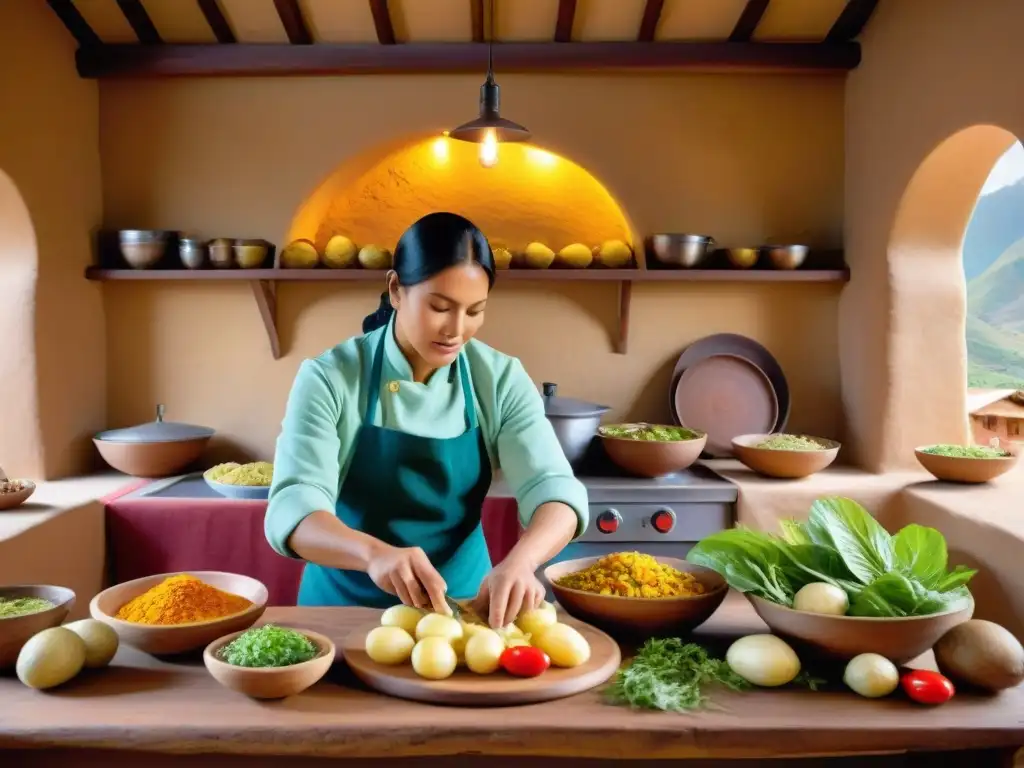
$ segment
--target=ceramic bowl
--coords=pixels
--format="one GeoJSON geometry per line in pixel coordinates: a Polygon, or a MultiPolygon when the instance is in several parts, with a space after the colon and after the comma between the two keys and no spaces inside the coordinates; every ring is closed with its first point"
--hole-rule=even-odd
{"type": "Polygon", "coordinates": [[[265,500],[269,498],[270,486],[246,486],[226,484],[211,480],[204,477],[204,480],[208,486],[219,494],[228,498],[250,500],[265,500]]]}
{"type": "Polygon", "coordinates": [[[953,627],[971,618],[974,608],[973,598],[965,607],[937,614],[901,618],[833,616],[798,611],[748,594],[746,596],[760,617],[776,635],[823,656],[845,661],[863,653],[874,653],[884,656],[897,665],[905,664],[931,649],[940,638],[953,627]]]}
{"type": "Polygon", "coordinates": [[[705,594],[692,597],[638,598],[602,595],[564,587],[556,583],[558,579],[570,573],[586,569],[600,558],[589,557],[560,562],[547,567],[543,573],[558,603],[566,612],[580,620],[621,635],[654,635],[687,632],[703,624],[721,605],[728,591],[728,587],[724,579],[714,571],[677,558],[657,557],[658,562],[692,574],[708,589],[705,594]]]}
{"type": "Polygon", "coordinates": [[[1011,452],[1011,456],[996,458],[971,458],[942,456],[928,453],[924,450],[931,446],[922,446],[915,449],[915,454],[919,462],[925,469],[939,480],[968,484],[978,484],[988,482],[1008,472],[1017,464],[1019,457],[1018,452],[1011,452]]]}
{"type": "Polygon", "coordinates": [[[5,510],[13,509],[21,505],[33,494],[36,489],[36,485],[31,481],[21,480],[23,487],[21,490],[7,493],[0,493],[0,511],[5,510]]]}
{"type": "Polygon", "coordinates": [[[260,581],[244,575],[213,571],[189,571],[153,575],[118,584],[99,593],[90,603],[90,612],[93,618],[107,623],[117,632],[121,642],[153,655],[172,655],[201,649],[217,638],[233,632],[241,631],[253,625],[264,612],[268,598],[267,588],[260,581]],[[124,604],[168,578],[185,572],[221,590],[247,598],[254,604],[243,612],[219,619],[175,625],[148,625],[125,621],[115,618],[116,613],[124,604]]]}
{"type": "Polygon", "coordinates": [[[193,439],[170,442],[119,442],[93,438],[95,446],[106,463],[116,470],[135,477],[152,478],[166,477],[175,475],[198,459],[203,453],[209,441],[210,437],[199,437],[193,439]]]}
{"type": "Polygon", "coordinates": [[[0,586],[0,598],[10,598],[33,597],[46,599],[56,606],[50,609],[26,615],[0,619],[0,670],[14,667],[21,649],[25,642],[40,631],[60,625],[64,620],[75,602],[76,596],[73,590],[61,586],[41,585],[0,586]]]}
{"type": "Polygon", "coordinates": [[[833,463],[841,447],[836,441],[810,436],[804,436],[824,446],[823,450],[798,451],[776,450],[755,447],[761,442],[771,437],[771,434],[747,434],[732,439],[732,446],[735,457],[754,472],[773,478],[795,479],[807,477],[821,471],[833,463]]]}
{"type": "MultiPolygon", "coordinates": [[[[603,427],[597,431],[606,452],[613,462],[626,471],[642,477],[657,478],[678,472],[691,466],[700,456],[706,445],[707,434],[694,430],[699,436],[688,440],[664,441],[634,440],[606,435],[603,427]]],[[[677,425],[671,429],[680,429],[677,425]]]]}
{"type": "Polygon", "coordinates": [[[306,662],[285,667],[267,668],[251,668],[232,665],[218,658],[218,651],[242,634],[244,630],[216,639],[206,646],[203,656],[206,668],[217,681],[226,687],[250,697],[260,699],[279,699],[300,693],[319,681],[329,670],[334,661],[336,653],[335,645],[327,636],[304,629],[293,628],[310,639],[320,650],[319,655],[306,662]]]}

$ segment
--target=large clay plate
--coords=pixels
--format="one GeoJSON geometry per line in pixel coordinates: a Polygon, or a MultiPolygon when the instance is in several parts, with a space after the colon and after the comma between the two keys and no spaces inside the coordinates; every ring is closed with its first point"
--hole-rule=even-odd
{"type": "Polygon", "coordinates": [[[387,695],[434,704],[465,706],[498,706],[523,705],[558,699],[584,692],[604,683],[614,674],[621,664],[621,655],[617,643],[602,631],[560,613],[558,621],[575,627],[590,642],[591,656],[587,663],[572,669],[561,669],[553,666],[536,678],[513,678],[500,670],[490,675],[478,675],[461,666],[447,680],[433,681],[419,677],[409,664],[394,666],[381,665],[370,660],[364,649],[366,635],[380,623],[372,623],[361,626],[346,637],[341,650],[352,672],[368,686],[387,695]]]}
{"type": "Polygon", "coordinates": [[[770,432],[777,422],[779,408],[774,389],[766,374],[752,362],[741,356],[722,354],[707,357],[686,368],[676,383],[673,392],[674,410],[681,424],[707,433],[706,452],[715,458],[732,455],[732,439],[740,435],[770,432]]]}
{"type": "Polygon", "coordinates": [[[672,374],[669,393],[670,407],[678,423],[678,417],[675,413],[674,394],[677,382],[686,368],[711,355],[730,354],[746,358],[762,370],[771,382],[777,399],[779,414],[776,424],[766,432],[784,432],[790,413],[791,401],[788,383],[780,364],[767,349],[755,340],[738,334],[722,333],[704,337],[689,345],[683,352],[677,362],[672,374]]]}

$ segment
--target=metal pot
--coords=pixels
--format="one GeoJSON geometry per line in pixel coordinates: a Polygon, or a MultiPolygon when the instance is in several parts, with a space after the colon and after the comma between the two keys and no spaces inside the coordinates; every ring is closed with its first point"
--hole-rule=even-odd
{"type": "Polygon", "coordinates": [[[200,457],[214,433],[213,429],[189,424],[164,421],[164,405],[157,405],[156,421],[128,428],[110,430],[97,434],[94,438],[94,443],[104,460],[113,468],[130,475],[141,477],[163,477],[174,475],[200,457]]]}
{"type": "Polygon", "coordinates": [[[584,455],[596,435],[601,418],[611,408],[585,401],[557,396],[557,384],[545,381],[542,386],[546,416],[553,426],[557,438],[569,463],[575,466],[584,455]]]}

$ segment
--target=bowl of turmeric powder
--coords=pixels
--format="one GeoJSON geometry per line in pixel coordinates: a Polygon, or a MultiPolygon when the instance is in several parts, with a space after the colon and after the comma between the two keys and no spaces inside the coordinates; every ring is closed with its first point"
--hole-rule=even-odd
{"type": "Polygon", "coordinates": [[[122,643],[157,656],[184,653],[204,648],[214,639],[249,628],[263,615],[268,598],[267,588],[260,581],[244,575],[215,571],[196,571],[152,575],[115,585],[99,593],[90,601],[90,612],[93,618],[105,622],[116,631],[122,643]]]}
{"type": "Polygon", "coordinates": [[[704,623],[722,603],[729,589],[724,578],[712,570],[680,559],[654,556],[639,552],[616,552],[607,555],[564,561],[549,566],[543,571],[557,601],[570,615],[614,633],[646,636],[689,631],[704,623]]]}

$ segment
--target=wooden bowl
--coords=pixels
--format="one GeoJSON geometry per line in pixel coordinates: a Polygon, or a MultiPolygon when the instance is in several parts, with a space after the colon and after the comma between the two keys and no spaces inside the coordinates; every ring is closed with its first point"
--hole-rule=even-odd
{"type": "Polygon", "coordinates": [[[310,639],[320,649],[320,653],[309,661],[285,667],[265,668],[255,668],[236,666],[222,660],[217,656],[218,651],[242,634],[245,630],[235,632],[210,642],[206,647],[203,654],[204,663],[213,678],[226,687],[250,697],[258,699],[279,699],[300,693],[319,681],[329,670],[334,661],[336,653],[335,645],[327,636],[304,629],[293,628],[310,639]]]}
{"type": "Polygon", "coordinates": [[[116,631],[122,643],[154,655],[169,655],[193,651],[204,647],[214,640],[229,633],[241,631],[253,625],[264,612],[268,598],[267,588],[260,581],[244,575],[213,571],[187,571],[153,575],[118,584],[99,593],[90,603],[90,612],[93,618],[105,622],[116,631]],[[116,619],[115,615],[121,606],[168,578],[181,573],[186,573],[224,591],[247,598],[254,604],[243,612],[219,619],[175,625],[147,625],[116,619]]]}
{"type": "Polygon", "coordinates": [[[36,489],[36,485],[31,481],[21,480],[24,486],[20,491],[5,493],[0,493],[0,510],[6,510],[15,508],[21,505],[33,494],[36,489]]]}
{"type": "Polygon", "coordinates": [[[972,458],[943,456],[927,453],[924,449],[932,446],[922,446],[915,449],[915,454],[919,462],[925,469],[939,480],[968,484],[978,484],[988,482],[1008,472],[1018,463],[1019,453],[1011,450],[1011,456],[994,458],[972,458]]]}
{"type": "Polygon", "coordinates": [[[707,589],[706,594],[690,597],[641,598],[602,595],[564,587],[556,583],[558,579],[570,573],[587,568],[601,558],[590,557],[559,562],[547,567],[543,573],[559,605],[569,614],[579,619],[618,634],[644,635],[687,632],[704,623],[722,603],[729,589],[722,576],[711,570],[677,558],[657,557],[657,561],[681,571],[692,573],[707,589]]]}
{"type": "Polygon", "coordinates": [[[747,594],[756,612],[775,634],[820,655],[845,661],[863,653],[874,653],[884,656],[897,665],[905,664],[929,650],[951,628],[971,618],[974,608],[973,599],[963,608],[931,615],[899,618],[835,616],[802,612],[747,594]]]}
{"type": "Polygon", "coordinates": [[[205,449],[211,437],[205,436],[185,440],[156,442],[118,442],[93,438],[93,442],[103,459],[114,469],[136,477],[151,478],[166,477],[174,475],[198,459],[205,449]]]}
{"type": "Polygon", "coordinates": [[[696,430],[690,430],[698,433],[698,437],[689,440],[667,441],[650,441],[613,437],[606,435],[599,428],[598,433],[605,450],[614,463],[629,472],[642,477],[657,478],[678,472],[691,466],[699,457],[706,445],[707,434],[696,430]]]}
{"type": "Polygon", "coordinates": [[[0,670],[14,667],[22,647],[31,637],[41,631],[61,624],[74,604],[76,596],[73,590],[61,586],[41,585],[0,586],[0,597],[7,598],[34,597],[48,600],[56,606],[50,609],[26,615],[0,619],[0,670]]]}
{"type": "Polygon", "coordinates": [[[733,437],[732,444],[735,457],[751,470],[768,477],[790,479],[803,478],[814,474],[826,468],[833,463],[842,445],[836,441],[810,436],[800,435],[828,447],[821,450],[799,451],[775,450],[756,447],[762,441],[769,438],[771,434],[749,434],[733,437]]]}

